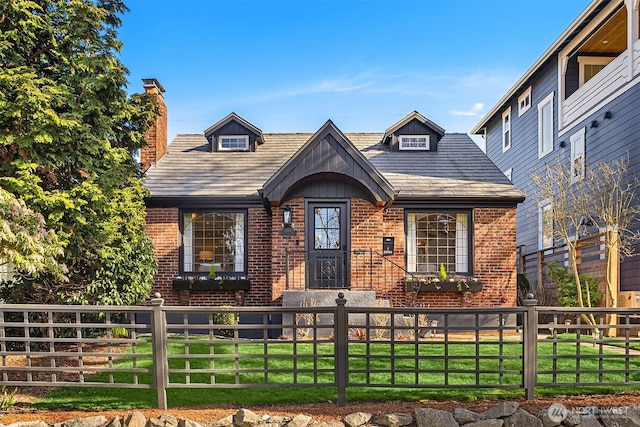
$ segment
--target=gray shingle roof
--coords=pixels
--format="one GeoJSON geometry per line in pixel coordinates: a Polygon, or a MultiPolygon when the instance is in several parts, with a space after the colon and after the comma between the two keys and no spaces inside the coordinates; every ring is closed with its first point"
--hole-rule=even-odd
{"type": "MultiPolygon", "coordinates": [[[[345,133],[346,137],[351,141],[391,184],[398,193],[397,200],[461,200],[474,199],[497,202],[520,202],[525,197],[486,156],[466,134],[445,134],[438,144],[438,152],[418,151],[391,151],[388,146],[381,144],[383,133],[345,133]]],[[[258,191],[285,163],[289,158],[312,137],[313,133],[264,133],[264,143],[258,147],[256,152],[209,152],[207,139],[201,134],[178,135],[168,147],[167,153],[147,171],[145,185],[150,190],[152,198],[189,198],[200,197],[228,199],[233,198],[258,199],[258,191]]]]}

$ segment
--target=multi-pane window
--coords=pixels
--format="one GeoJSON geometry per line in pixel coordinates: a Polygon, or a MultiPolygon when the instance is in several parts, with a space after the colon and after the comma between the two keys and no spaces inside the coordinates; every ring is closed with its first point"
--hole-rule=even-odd
{"type": "Polygon", "coordinates": [[[319,250],[335,250],[340,249],[341,243],[340,207],[319,207],[314,210],[315,219],[314,222],[314,249],[319,250]]]}
{"type": "Polygon", "coordinates": [[[511,146],[511,107],[510,107],[502,113],[502,144],[503,152],[507,151],[511,146]]]}
{"type": "Polygon", "coordinates": [[[518,97],[518,115],[520,116],[530,109],[531,105],[531,96],[532,88],[530,87],[518,97]]]}
{"type": "Polygon", "coordinates": [[[539,238],[539,249],[553,248],[553,205],[549,202],[540,202],[538,205],[538,216],[539,238]]]}
{"type": "Polygon", "coordinates": [[[449,274],[471,274],[470,259],[470,214],[466,212],[455,212],[451,213],[439,212],[416,212],[407,214],[407,269],[411,272],[430,274],[436,274],[442,264],[449,274]]]}
{"type": "Polygon", "coordinates": [[[429,150],[429,135],[400,135],[399,138],[399,146],[400,150],[429,150]]]}
{"type": "Polygon", "coordinates": [[[222,150],[240,151],[248,149],[249,141],[248,135],[232,135],[228,136],[224,135],[219,137],[219,149],[222,150]]]}
{"type": "Polygon", "coordinates": [[[538,131],[539,153],[539,159],[553,151],[553,136],[554,132],[553,119],[553,106],[554,94],[553,92],[545,98],[542,102],[538,104],[538,131]]]}
{"type": "Polygon", "coordinates": [[[246,271],[245,254],[245,212],[188,212],[183,214],[183,241],[182,272],[209,272],[211,267],[215,267],[216,272],[235,273],[241,273],[246,271]]]}

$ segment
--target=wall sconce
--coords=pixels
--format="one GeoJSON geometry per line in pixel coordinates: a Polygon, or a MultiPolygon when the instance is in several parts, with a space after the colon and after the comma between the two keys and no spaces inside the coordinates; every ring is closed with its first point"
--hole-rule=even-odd
{"type": "Polygon", "coordinates": [[[560,143],[560,147],[563,148],[566,146],[566,141],[562,140],[560,143]]]}
{"type": "Polygon", "coordinates": [[[290,206],[286,206],[282,210],[283,229],[280,231],[280,235],[285,236],[291,236],[296,235],[296,232],[292,225],[292,210],[290,206]]]}
{"type": "Polygon", "coordinates": [[[591,123],[591,126],[589,127],[593,128],[597,128],[598,126],[598,122],[597,120],[593,120],[591,123]]]}
{"type": "Polygon", "coordinates": [[[610,119],[612,115],[611,111],[606,111],[604,114],[603,118],[606,119],[610,119]]]}
{"type": "Polygon", "coordinates": [[[283,225],[286,227],[291,227],[292,223],[292,209],[288,206],[287,206],[283,208],[283,225]]]}

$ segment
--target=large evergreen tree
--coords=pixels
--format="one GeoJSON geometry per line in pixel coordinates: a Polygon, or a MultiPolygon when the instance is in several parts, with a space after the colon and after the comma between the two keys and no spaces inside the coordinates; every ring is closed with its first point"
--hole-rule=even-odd
{"type": "Polygon", "coordinates": [[[133,153],[144,144],[144,133],[156,112],[154,103],[144,95],[127,96],[125,89],[127,71],[117,56],[122,43],[116,38],[121,16],[127,9],[120,0],[2,0],[0,4],[0,186],[25,202],[27,207],[43,216],[48,229],[54,231],[64,251],[59,261],[67,267],[66,279],[62,280],[57,272],[29,277],[29,271],[23,269],[27,277],[17,286],[5,289],[5,296],[14,302],[113,304],[135,304],[149,296],[155,266],[152,243],[145,235],[143,198],[145,194],[133,153]]]}

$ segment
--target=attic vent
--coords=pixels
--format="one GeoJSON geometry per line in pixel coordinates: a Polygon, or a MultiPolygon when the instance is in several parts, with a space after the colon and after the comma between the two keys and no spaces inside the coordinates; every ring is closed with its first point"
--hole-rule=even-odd
{"type": "Polygon", "coordinates": [[[425,150],[425,151],[430,149],[429,144],[429,135],[399,135],[399,149],[402,150],[425,150]]]}

